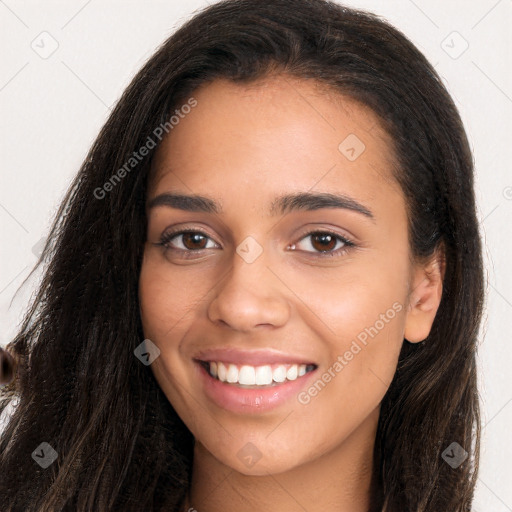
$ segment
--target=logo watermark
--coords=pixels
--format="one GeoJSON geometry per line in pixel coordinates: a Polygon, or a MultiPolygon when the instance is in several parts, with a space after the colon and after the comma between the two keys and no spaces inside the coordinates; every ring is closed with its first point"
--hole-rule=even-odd
{"type": "Polygon", "coordinates": [[[458,468],[467,458],[468,454],[462,446],[456,442],[452,442],[443,452],[441,456],[450,466],[454,469],[458,468]]]}
{"type": "Polygon", "coordinates": [[[42,442],[32,453],[32,458],[44,469],[48,468],[58,457],[57,453],[50,444],[46,442],[42,442]]]}

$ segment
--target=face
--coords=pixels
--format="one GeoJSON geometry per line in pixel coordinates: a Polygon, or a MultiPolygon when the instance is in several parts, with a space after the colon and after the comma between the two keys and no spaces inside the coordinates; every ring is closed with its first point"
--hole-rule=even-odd
{"type": "Polygon", "coordinates": [[[404,196],[392,176],[392,142],[370,110],[345,97],[329,93],[316,83],[280,76],[247,86],[219,79],[193,92],[197,105],[179,120],[155,154],[148,194],[148,232],[139,284],[141,316],[145,334],[161,351],[150,367],[165,394],[196,439],[196,444],[216,460],[244,474],[278,473],[305,464],[344,447],[358,432],[375,433],[379,405],[392,380],[407,329],[413,342],[420,340],[431,324],[414,317],[412,293],[421,284],[422,270],[411,263],[404,196]],[[174,195],[203,197],[195,201],[174,195]]]}

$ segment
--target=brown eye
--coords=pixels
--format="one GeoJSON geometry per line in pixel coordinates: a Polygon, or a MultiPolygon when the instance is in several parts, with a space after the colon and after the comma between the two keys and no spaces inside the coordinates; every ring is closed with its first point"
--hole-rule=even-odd
{"type": "Polygon", "coordinates": [[[331,256],[342,255],[350,249],[350,248],[355,247],[355,243],[338,234],[327,231],[315,231],[304,234],[300,241],[292,246],[293,250],[297,248],[303,252],[312,253],[317,256],[331,256]],[[303,244],[303,248],[299,246],[303,244]]]}
{"type": "Polygon", "coordinates": [[[194,250],[195,249],[202,249],[206,248],[206,244],[207,238],[203,234],[195,232],[188,232],[181,234],[183,243],[183,245],[188,249],[194,250]]]}
{"type": "Polygon", "coordinates": [[[158,245],[165,247],[167,250],[189,252],[199,251],[203,249],[218,248],[218,246],[207,234],[200,231],[192,230],[185,231],[168,232],[163,234],[158,245]]]}
{"type": "Polygon", "coordinates": [[[330,251],[334,249],[337,243],[336,238],[332,235],[328,233],[320,233],[311,235],[312,242],[311,245],[319,251],[330,251]]]}

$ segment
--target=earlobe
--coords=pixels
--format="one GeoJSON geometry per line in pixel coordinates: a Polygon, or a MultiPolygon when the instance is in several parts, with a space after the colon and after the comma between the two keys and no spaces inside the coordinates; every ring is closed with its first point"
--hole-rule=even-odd
{"type": "Polygon", "coordinates": [[[427,264],[418,265],[414,271],[406,317],[404,335],[404,339],[412,343],[417,343],[426,339],[429,334],[441,301],[443,286],[443,282],[445,271],[445,260],[443,247],[441,246],[427,264]]]}

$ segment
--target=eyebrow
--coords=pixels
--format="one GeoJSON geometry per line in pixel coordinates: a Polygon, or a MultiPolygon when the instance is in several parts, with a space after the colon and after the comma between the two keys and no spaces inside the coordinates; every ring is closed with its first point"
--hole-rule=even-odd
{"type": "MultiPolygon", "coordinates": [[[[373,213],[368,208],[349,196],[341,194],[300,192],[302,193],[287,194],[276,197],[270,204],[269,213],[271,216],[282,215],[299,210],[311,211],[326,208],[330,208],[347,209],[361,214],[375,221],[373,213]]],[[[192,212],[223,214],[220,204],[211,198],[199,195],[190,195],[170,193],[163,193],[150,200],[148,204],[148,210],[160,206],[165,206],[192,212]]]]}

